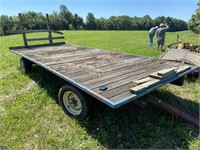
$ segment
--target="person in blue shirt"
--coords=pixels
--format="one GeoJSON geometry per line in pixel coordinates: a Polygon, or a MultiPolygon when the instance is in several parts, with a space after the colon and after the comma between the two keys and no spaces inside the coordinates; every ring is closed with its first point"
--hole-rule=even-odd
{"type": "Polygon", "coordinates": [[[164,44],[166,31],[169,29],[169,26],[165,24],[161,23],[160,26],[160,28],[156,31],[157,43],[157,49],[159,50],[160,48],[161,52],[163,50],[163,46],[164,44]]]}
{"type": "Polygon", "coordinates": [[[151,47],[153,44],[153,38],[156,32],[159,27],[157,26],[153,27],[149,30],[149,46],[151,47]]]}

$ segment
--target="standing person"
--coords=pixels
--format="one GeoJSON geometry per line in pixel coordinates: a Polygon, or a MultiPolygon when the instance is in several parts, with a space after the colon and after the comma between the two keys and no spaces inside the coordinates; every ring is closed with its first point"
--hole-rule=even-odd
{"type": "Polygon", "coordinates": [[[161,23],[160,26],[160,28],[156,31],[157,43],[157,49],[160,49],[162,51],[163,50],[163,46],[164,44],[166,31],[169,29],[169,26],[165,24],[161,23]]]}
{"type": "Polygon", "coordinates": [[[149,31],[149,46],[151,47],[153,44],[153,38],[157,29],[158,29],[158,26],[154,26],[156,27],[152,27],[149,31]]]}

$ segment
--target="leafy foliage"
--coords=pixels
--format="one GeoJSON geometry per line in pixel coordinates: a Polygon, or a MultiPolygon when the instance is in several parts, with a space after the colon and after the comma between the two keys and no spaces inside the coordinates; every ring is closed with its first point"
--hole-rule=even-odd
{"type": "Polygon", "coordinates": [[[189,21],[189,27],[194,33],[199,34],[200,34],[200,0],[199,0],[198,5],[197,3],[198,7],[196,11],[196,14],[193,14],[190,20],[189,21]]]}
{"type": "Polygon", "coordinates": [[[86,29],[91,30],[93,30],[97,29],[96,26],[96,20],[93,14],[94,13],[89,12],[86,18],[86,29]]]}
{"type": "MultiPolygon", "coordinates": [[[[85,30],[83,29],[92,30],[148,30],[153,26],[158,25],[162,22],[168,24],[170,28],[169,27],[169,31],[180,31],[187,30],[187,22],[177,19],[170,17],[160,16],[154,19],[153,19],[148,15],[146,15],[142,17],[132,17],[124,15],[122,16],[112,16],[107,19],[102,17],[98,18],[95,18],[94,14],[90,12],[88,14],[86,17],[86,22],[84,22],[83,18],[78,15],[79,14],[74,14],[68,10],[68,8],[64,5],[60,5],[59,12],[53,11],[49,16],[50,20],[57,23],[51,25],[51,28],[55,30],[85,30]]],[[[25,20],[34,21],[46,21],[45,16],[41,13],[34,12],[30,11],[22,13],[25,20]]],[[[2,25],[1,23],[0,31],[0,35],[8,34],[4,31],[9,30],[15,30],[19,29],[19,26],[15,25],[7,24],[2,25]]],[[[17,21],[20,19],[16,16],[12,16],[2,15],[0,17],[0,21],[6,22],[7,21],[17,21]]],[[[26,29],[42,29],[46,28],[46,25],[38,25],[34,24],[36,25],[25,25],[26,29]]]]}

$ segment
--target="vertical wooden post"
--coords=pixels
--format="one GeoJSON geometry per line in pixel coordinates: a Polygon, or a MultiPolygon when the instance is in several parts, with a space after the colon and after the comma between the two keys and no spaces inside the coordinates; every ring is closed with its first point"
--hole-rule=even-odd
{"type": "MultiPolygon", "coordinates": [[[[22,16],[20,12],[18,15],[19,16],[20,24],[20,30],[23,31],[24,31],[23,24],[24,21],[22,16]]],[[[22,33],[23,40],[24,42],[24,46],[28,47],[26,35],[25,33],[22,33]]]]}
{"type": "Polygon", "coordinates": [[[54,44],[53,43],[52,38],[52,34],[50,28],[50,22],[48,14],[46,14],[47,27],[49,35],[48,36],[50,45],[54,44]]]}

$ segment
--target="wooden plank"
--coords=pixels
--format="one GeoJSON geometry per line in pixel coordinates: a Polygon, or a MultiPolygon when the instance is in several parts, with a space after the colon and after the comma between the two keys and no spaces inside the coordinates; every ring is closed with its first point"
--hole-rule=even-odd
{"type": "Polygon", "coordinates": [[[192,67],[191,66],[185,65],[184,66],[180,66],[176,71],[176,73],[178,73],[179,74],[188,70],[192,67]]]}
{"type": "Polygon", "coordinates": [[[149,60],[148,58],[143,58],[137,57],[139,58],[131,59],[127,60],[122,62],[118,61],[121,62],[111,66],[107,66],[103,68],[102,67],[102,71],[103,73],[105,69],[106,71],[120,68],[125,68],[129,66],[135,65],[135,66],[140,64],[138,63],[142,63],[145,62],[149,60]]]}
{"type": "Polygon", "coordinates": [[[176,70],[175,67],[167,69],[164,69],[160,71],[155,72],[149,75],[151,77],[157,79],[164,79],[168,77],[176,74],[179,73],[180,73],[188,70],[192,67],[186,65],[182,66],[176,67],[176,70]]]}
{"type": "Polygon", "coordinates": [[[184,49],[170,49],[161,59],[176,61],[182,62],[183,61],[188,64],[197,65],[195,66],[200,66],[200,54],[195,52],[184,49]]]}
{"type": "Polygon", "coordinates": [[[149,77],[162,80],[163,79],[164,79],[162,76],[158,75],[158,71],[154,72],[149,75],[149,77]]]}
{"type": "MultiPolygon", "coordinates": [[[[44,61],[43,63],[47,66],[53,66],[65,63],[69,63],[81,61],[87,61],[96,57],[101,54],[98,53],[99,52],[95,52],[88,54],[90,52],[86,53],[85,53],[81,55],[78,57],[69,56],[68,60],[66,57],[62,57],[62,58],[58,60],[59,59],[54,59],[54,61],[50,60],[44,61]]],[[[103,55],[103,53],[105,54],[108,52],[102,52],[101,55],[103,55]]],[[[40,60],[41,62],[43,61],[41,60],[40,60]]]]}
{"type": "MultiPolygon", "coordinates": [[[[69,53],[60,54],[53,56],[43,57],[40,59],[39,60],[47,63],[50,62],[52,62],[53,66],[54,66],[58,65],[57,66],[61,64],[64,64],[72,60],[78,59],[80,58],[84,58],[88,57],[86,58],[96,59],[96,61],[102,60],[97,57],[105,55],[115,58],[116,57],[118,57],[116,56],[120,54],[113,54],[107,51],[104,51],[100,53],[98,50],[91,50],[87,51],[76,51],[72,53],[73,52],[69,53]],[[53,61],[59,62],[61,63],[57,64],[54,65],[53,61]],[[62,61],[62,59],[65,59],[65,61],[62,61]]],[[[73,62],[77,64],[79,62],[73,62]]],[[[88,59],[87,63],[89,61],[88,59]]]]}
{"type": "Polygon", "coordinates": [[[10,50],[16,50],[21,52],[21,49],[26,50],[24,49],[29,50],[33,48],[38,48],[50,46],[60,46],[65,44],[65,42],[55,42],[57,43],[53,43],[53,45],[46,44],[32,45],[27,46],[23,46],[9,47],[10,50]]]}
{"type": "Polygon", "coordinates": [[[130,92],[135,94],[140,92],[145,89],[152,86],[161,81],[162,80],[151,78],[152,79],[142,84],[135,87],[130,88],[130,92]]]}
{"type": "Polygon", "coordinates": [[[147,77],[141,79],[140,80],[132,81],[132,85],[133,87],[144,83],[149,81],[153,78],[147,77]]]}
{"type": "MultiPolygon", "coordinates": [[[[45,24],[46,26],[47,22],[43,22],[37,21],[38,22],[34,21],[25,21],[21,23],[20,21],[14,21],[16,22],[9,21],[5,21],[2,23],[7,24],[20,24],[24,25],[29,24],[36,24],[41,25],[45,24]]],[[[58,22],[51,22],[48,24],[58,24],[58,22]]]]}
{"type": "MultiPolygon", "coordinates": [[[[98,52],[98,50],[89,50],[91,49],[85,50],[85,52],[81,50],[82,51],[76,50],[70,51],[70,52],[66,49],[65,53],[64,51],[58,51],[57,54],[52,55],[54,54],[49,55],[49,52],[48,51],[42,52],[43,51],[39,52],[33,53],[34,52],[28,53],[26,55],[43,63],[43,62],[46,63],[51,62],[53,65],[57,63],[54,62],[57,62],[58,64],[56,65],[59,65],[58,60],[60,62],[62,60],[66,60],[67,58],[67,60],[71,58],[72,60],[75,57],[83,57],[87,56],[92,53],[93,54],[98,52]]],[[[51,53],[51,50],[50,51],[51,53]]]]}
{"type": "Polygon", "coordinates": [[[175,68],[167,68],[165,69],[164,69],[158,72],[158,75],[165,77],[164,78],[174,74],[175,72],[175,68]]]}
{"type": "MultiPolygon", "coordinates": [[[[43,47],[39,47],[35,48],[34,46],[32,49],[32,47],[28,49],[27,48],[25,49],[20,50],[19,49],[20,53],[27,55],[33,55],[37,53],[38,55],[42,55],[44,54],[49,55],[53,55],[57,53],[63,53],[63,50],[69,53],[75,52],[78,51],[83,51],[83,50],[82,48],[76,47],[65,45],[53,46],[49,46],[49,43],[48,46],[43,47]]],[[[86,51],[88,50],[92,50],[88,48],[88,49],[85,48],[84,50],[86,51]]]]}
{"type": "Polygon", "coordinates": [[[120,93],[122,93],[126,91],[132,87],[133,86],[129,83],[126,84],[121,86],[120,86],[114,89],[102,92],[101,95],[107,98],[108,97],[115,96],[119,94],[120,93]]]}
{"type": "Polygon", "coordinates": [[[175,69],[175,67],[171,67],[173,68],[166,68],[162,70],[155,72],[149,75],[151,77],[157,79],[164,79],[168,77],[176,74],[175,69]]]}
{"type": "Polygon", "coordinates": [[[124,98],[129,97],[132,95],[134,95],[130,92],[129,88],[128,90],[123,92],[124,93],[119,93],[118,95],[114,95],[110,97],[109,96],[109,100],[113,101],[114,102],[118,101],[124,98]]]}
{"type": "MultiPolygon", "coordinates": [[[[42,38],[34,38],[26,39],[26,41],[36,41],[45,40],[49,40],[60,39],[64,39],[64,36],[60,36],[62,37],[56,37],[42,38]]],[[[52,43],[51,42],[51,44],[52,44],[52,43]]]]}
{"type": "Polygon", "coordinates": [[[63,35],[63,33],[59,31],[51,30],[50,31],[57,34],[63,35]]]}
{"type": "MultiPolygon", "coordinates": [[[[106,55],[113,57],[114,60],[115,58],[115,62],[116,62],[118,63],[113,63],[112,67],[117,66],[115,65],[119,65],[120,61],[116,61],[121,57],[120,55],[122,54],[116,54],[118,53],[114,54],[105,52],[106,53],[100,53],[102,54],[97,53],[97,54],[91,54],[90,52],[89,56],[93,56],[92,55],[95,57],[86,57],[87,55],[85,56],[82,55],[78,58],[77,59],[84,57],[85,59],[79,59],[81,60],[79,61],[74,61],[74,59],[72,58],[68,58],[70,59],[66,60],[63,62],[61,63],[63,64],[70,61],[67,61],[71,59],[73,60],[73,64],[80,65],[81,68],[81,66],[85,67],[83,66],[87,67],[87,65],[90,69],[90,67],[94,67],[92,66],[94,65],[88,66],[87,63],[91,61],[102,62],[112,62],[112,60],[110,61],[111,60],[106,61],[108,60],[103,60],[100,58],[99,57],[106,55]],[[98,55],[98,57],[95,56],[98,55]],[[87,64],[85,65],[84,65],[85,63],[87,64]],[[86,58],[88,58],[87,59],[86,61],[86,58]]],[[[107,66],[110,64],[106,65],[108,64],[104,65],[100,65],[98,68],[96,65],[95,69],[100,70],[98,69],[104,70],[100,68],[103,66],[107,66]]],[[[58,66],[59,68],[59,64],[58,63],[53,66],[53,67],[58,66]]],[[[62,73],[65,73],[63,70],[62,73]]],[[[72,61],[69,62],[72,63],[72,61]]]]}
{"type": "Polygon", "coordinates": [[[24,31],[20,30],[11,30],[13,31],[9,30],[6,30],[6,33],[13,34],[18,34],[27,33],[31,33],[44,32],[50,32],[48,31],[55,33],[62,35],[63,35],[63,33],[58,31],[45,29],[42,29],[38,30],[22,30],[24,31]]]}

